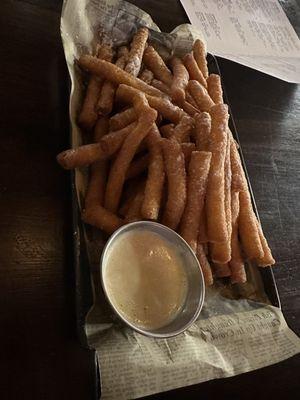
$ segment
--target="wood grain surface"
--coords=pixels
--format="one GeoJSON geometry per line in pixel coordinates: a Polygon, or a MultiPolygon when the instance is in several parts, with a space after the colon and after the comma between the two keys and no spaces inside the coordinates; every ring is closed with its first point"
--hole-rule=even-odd
{"type": "MultiPolygon", "coordinates": [[[[61,0],[2,0],[0,12],[0,118],[1,140],[0,175],[0,206],[1,212],[0,235],[0,337],[2,348],[0,352],[0,399],[8,400],[94,399],[94,355],[80,346],[76,334],[74,275],[72,253],[71,201],[69,173],[61,170],[55,162],[55,155],[68,146],[68,79],[59,32],[61,0]]],[[[278,262],[274,270],[284,313],[289,326],[300,335],[300,176],[300,88],[225,60],[219,60],[226,90],[234,115],[257,205],[264,229],[278,262]]],[[[299,392],[300,357],[296,356],[277,365],[232,378],[217,380],[150,397],[154,399],[209,398],[254,399],[293,399],[299,392]]],[[[188,20],[178,0],[142,0],[133,2],[151,14],[162,30],[168,31],[188,20]]]]}

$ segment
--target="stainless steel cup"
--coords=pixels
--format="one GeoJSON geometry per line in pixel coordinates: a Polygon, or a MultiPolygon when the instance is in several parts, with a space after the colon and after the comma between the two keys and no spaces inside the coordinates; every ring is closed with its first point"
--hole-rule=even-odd
{"type": "Polygon", "coordinates": [[[102,286],[106,297],[113,310],[123,322],[136,331],[146,336],[160,338],[168,338],[179,334],[185,331],[198,317],[204,303],[205,291],[205,287],[204,278],[198,261],[194,253],[188,244],[174,231],[161,224],[149,221],[140,221],[124,225],[113,234],[108,241],[103,251],[101,259],[100,269],[102,286]],[[134,230],[140,230],[152,232],[157,234],[172,244],[175,245],[184,261],[184,265],[188,281],[188,288],[185,302],[181,310],[174,319],[167,325],[155,330],[145,329],[135,325],[131,322],[127,320],[125,316],[117,309],[111,300],[106,289],[104,276],[105,270],[108,266],[107,260],[109,251],[112,245],[116,245],[119,238],[123,235],[134,230]]]}

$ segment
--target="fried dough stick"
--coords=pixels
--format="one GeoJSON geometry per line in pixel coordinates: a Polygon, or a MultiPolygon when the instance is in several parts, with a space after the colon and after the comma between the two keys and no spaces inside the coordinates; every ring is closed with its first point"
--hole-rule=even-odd
{"type": "Polygon", "coordinates": [[[246,177],[242,166],[236,143],[235,142],[230,133],[231,141],[231,155],[232,181],[232,187],[237,191],[239,191],[239,203],[240,207],[239,220],[239,233],[243,248],[248,258],[256,260],[257,264],[261,266],[272,265],[276,262],[272,256],[271,251],[264,236],[261,226],[257,219],[253,210],[252,204],[246,177]]]}
{"type": "Polygon", "coordinates": [[[196,62],[204,78],[207,79],[208,75],[208,71],[206,57],[206,52],[204,43],[199,39],[198,39],[194,42],[193,47],[193,54],[196,62]]]}
{"type": "Polygon", "coordinates": [[[225,210],[226,220],[228,235],[227,234],[228,239],[220,243],[211,243],[210,250],[211,261],[221,264],[225,264],[229,262],[231,258],[231,241],[232,227],[231,204],[231,175],[230,152],[230,141],[227,137],[226,152],[224,166],[224,192],[225,210]]]}
{"type": "Polygon", "coordinates": [[[195,114],[199,113],[199,109],[195,107],[190,102],[186,101],[184,101],[181,105],[181,106],[185,112],[189,115],[193,117],[195,116],[195,114]]]}
{"type": "Polygon", "coordinates": [[[207,228],[206,213],[205,208],[206,210],[206,203],[205,206],[200,216],[199,223],[198,244],[199,243],[200,243],[204,245],[207,245],[208,241],[207,228]]]}
{"type": "Polygon", "coordinates": [[[205,88],[207,87],[206,79],[204,77],[192,53],[189,53],[184,56],[183,61],[184,64],[189,74],[190,80],[195,80],[205,88]]]}
{"type": "Polygon", "coordinates": [[[204,202],[208,176],[210,167],[211,158],[212,154],[209,152],[201,152],[195,151],[192,152],[188,170],[187,187],[187,199],[185,208],[180,225],[180,234],[196,253],[197,247],[197,242],[200,216],[204,205],[204,202]]]}
{"type": "Polygon", "coordinates": [[[211,131],[209,149],[212,153],[211,166],[208,182],[206,202],[207,223],[208,237],[210,242],[223,242],[228,240],[228,234],[225,207],[225,203],[224,186],[225,182],[224,175],[224,165],[226,152],[228,113],[228,108],[225,104],[213,106],[210,112],[211,118],[211,131]]]}
{"type": "Polygon", "coordinates": [[[132,200],[130,204],[127,212],[125,218],[125,222],[127,223],[137,221],[142,219],[141,212],[141,208],[143,203],[144,197],[144,185],[142,185],[135,196],[132,200]]]}
{"type": "Polygon", "coordinates": [[[222,104],[223,102],[223,93],[222,89],[220,76],[216,74],[211,74],[207,79],[207,89],[208,93],[212,100],[215,104],[222,104]]]}
{"type": "Polygon", "coordinates": [[[132,161],[132,162],[129,167],[126,175],[126,179],[132,179],[138,176],[144,172],[147,168],[149,163],[149,154],[145,154],[137,159],[137,160],[132,161]]]}
{"type": "Polygon", "coordinates": [[[84,210],[82,214],[82,220],[86,223],[90,225],[94,226],[104,231],[108,234],[111,234],[121,226],[124,222],[114,214],[107,210],[102,206],[98,205],[99,206],[93,206],[88,209],[84,210]]]}
{"type": "Polygon", "coordinates": [[[157,220],[159,214],[161,203],[164,183],[165,179],[164,162],[162,153],[161,142],[161,136],[158,129],[154,124],[146,138],[146,143],[148,147],[150,155],[150,159],[148,169],[148,174],[145,188],[144,195],[143,203],[141,209],[141,214],[143,218],[153,220],[157,220]]]}
{"type": "Polygon", "coordinates": [[[197,105],[199,110],[208,112],[214,104],[214,103],[210,97],[206,89],[202,86],[195,80],[190,80],[187,87],[189,91],[197,105]]]}
{"type": "Polygon", "coordinates": [[[161,133],[164,138],[170,138],[174,133],[174,124],[170,123],[171,124],[167,124],[162,126],[161,125],[159,129],[161,133]]]}
{"type": "Polygon", "coordinates": [[[163,139],[161,140],[165,165],[166,174],[168,182],[168,196],[162,221],[163,224],[175,230],[178,226],[183,213],[186,201],[186,177],[184,157],[180,144],[174,139],[163,139]]]}
{"type": "Polygon", "coordinates": [[[119,210],[118,211],[118,215],[120,215],[125,218],[129,211],[132,205],[132,203],[139,191],[140,192],[144,187],[144,183],[145,185],[144,179],[134,179],[127,182],[126,183],[126,188],[124,185],[124,190],[122,196],[122,201],[120,204],[119,210]]]}
{"type": "Polygon", "coordinates": [[[143,59],[144,64],[152,71],[155,77],[163,82],[168,86],[171,86],[172,82],[173,79],[172,74],[168,68],[167,67],[164,61],[158,53],[152,46],[148,46],[145,50],[144,52],[143,59]]]}
{"type": "MultiPolygon", "coordinates": [[[[150,106],[155,109],[165,118],[177,124],[185,114],[183,110],[178,107],[165,98],[161,98],[148,95],[145,95],[148,101],[150,106]]],[[[136,93],[139,93],[139,91],[127,85],[121,84],[118,88],[116,94],[117,99],[123,102],[131,103],[133,98],[136,93]]]]}
{"type": "Polygon", "coordinates": [[[231,283],[242,283],[246,282],[246,274],[244,265],[244,261],[242,257],[241,250],[238,237],[238,227],[239,205],[239,193],[232,190],[231,197],[231,202],[232,224],[231,249],[231,259],[229,263],[229,266],[231,270],[231,283]]]}
{"type": "MultiPolygon", "coordinates": [[[[186,102],[187,102],[191,105],[192,105],[196,110],[198,106],[197,105],[195,101],[189,92],[186,89],[185,94],[186,102]]],[[[199,113],[199,110],[198,111],[199,113]]]]}
{"type": "MultiPolygon", "coordinates": [[[[116,89],[116,85],[113,82],[106,80],[103,84],[97,105],[97,110],[100,115],[107,115],[111,113],[113,108],[114,98],[116,89]]],[[[126,62],[127,58],[126,51],[128,51],[126,47],[124,45],[124,50],[122,46],[118,52],[118,58],[115,64],[118,68],[124,69],[126,62]]]]}
{"type": "Polygon", "coordinates": [[[145,27],[141,27],[137,31],[132,40],[130,47],[130,51],[128,56],[128,60],[125,69],[125,71],[136,77],[139,74],[142,62],[142,59],[149,33],[148,29],[145,27]]]}
{"type": "Polygon", "coordinates": [[[144,68],[142,72],[141,71],[138,77],[146,83],[150,85],[152,81],[154,76],[152,72],[152,71],[148,70],[150,69],[144,68]]]}
{"type": "Polygon", "coordinates": [[[229,136],[230,138],[230,159],[231,163],[232,179],[232,190],[237,192],[241,191],[245,189],[245,175],[243,169],[238,151],[237,145],[233,138],[231,132],[229,136]]]}
{"type": "Polygon", "coordinates": [[[103,77],[108,80],[116,84],[125,84],[133,87],[143,92],[153,96],[164,97],[165,95],[157,89],[147,84],[138,78],[131,75],[125,71],[113,64],[104,60],[100,60],[95,57],[88,55],[82,55],[78,61],[80,66],[93,74],[103,77]]]}
{"type": "Polygon", "coordinates": [[[202,151],[207,151],[209,147],[209,142],[211,131],[211,118],[209,113],[205,112],[198,114],[193,118],[195,118],[194,139],[195,137],[196,146],[197,150],[202,151]]]}
{"type": "MultiPolygon", "coordinates": [[[[107,161],[102,160],[98,161],[90,165],[90,174],[88,186],[85,198],[85,209],[89,209],[95,205],[103,205],[104,196],[106,183],[107,171],[108,168],[107,161]]],[[[103,136],[107,135],[108,129],[108,118],[103,117],[98,120],[94,130],[94,142],[99,142],[103,136]]]]}
{"type": "Polygon", "coordinates": [[[264,254],[263,256],[255,260],[260,267],[272,266],[271,265],[275,264],[275,261],[272,255],[271,251],[269,247],[266,239],[264,236],[261,225],[259,221],[257,221],[258,230],[264,254]]]}
{"type": "MultiPolygon", "coordinates": [[[[97,120],[98,116],[96,111],[96,107],[97,103],[100,93],[103,82],[103,77],[99,76],[91,75],[90,78],[80,114],[79,115],[78,122],[80,126],[87,130],[91,130],[95,124],[97,120]]],[[[111,61],[112,57],[112,50],[111,46],[103,44],[99,46],[98,51],[97,57],[102,60],[111,61]]]]}
{"type": "Polygon", "coordinates": [[[154,78],[151,83],[151,87],[152,86],[164,93],[168,96],[171,96],[171,91],[169,87],[163,82],[160,80],[154,78]]]}
{"type": "Polygon", "coordinates": [[[204,278],[206,286],[209,286],[213,284],[213,277],[211,267],[204,250],[203,244],[199,242],[198,241],[197,246],[196,255],[200,265],[204,278]]]}
{"type": "Polygon", "coordinates": [[[192,118],[188,116],[183,116],[179,123],[175,126],[173,132],[173,136],[179,143],[184,142],[188,142],[190,138],[190,134],[192,130],[194,122],[192,118]]]}
{"type": "Polygon", "coordinates": [[[134,130],[136,126],[136,122],[133,123],[118,131],[115,131],[106,135],[100,139],[99,143],[94,143],[86,145],[80,146],[75,149],[71,149],[64,151],[57,155],[57,161],[63,168],[68,169],[73,169],[75,168],[89,165],[98,160],[103,160],[107,159],[117,151],[121,146],[126,137],[134,130]]]}
{"type": "Polygon", "coordinates": [[[130,124],[137,119],[137,117],[134,109],[133,107],[131,108],[127,108],[127,109],[123,111],[118,113],[111,117],[109,122],[110,130],[113,131],[121,129],[125,127],[130,124]]]}
{"type": "Polygon", "coordinates": [[[259,233],[257,220],[254,212],[252,206],[250,194],[248,190],[243,191],[239,191],[239,195],[240,210],[239,217],[239,232],[243,248],[246,254],[249,259],[260,259],[264,256],[264,252],[261,241],[259,233]]]}
{"type": "Polygon", "coordinates": [[[239,213],[239,233],[243,248],[246,254],[249,259],[260,259],[264,254],[258,229],[257,219],[253,210],[251,199],[245,174],[242,167],[241,162],[236,145],[233,139],[231,139],[231,160],[233,187],[237,187],[239,190],[239,204],[240,208],[239,213]]]}
{"type": "Polygon", "coordinates": [[[133,103],[136,113],[138,116],[138,122],[135,128],[125,140],[112,166],[109,174],[105,196],[105,208],[113,212],[117,211],[119,204],[126,175],[128,169],[137,149],[142,141],[147,135],[157,117],[157,113],[154,109],[150,108],[145,95],[139,92],[133,97],[133,103]]]}
{"type": "Polygon", "coordinates": [[[170,65],[172,69],[173,73],[173,80],[171,86],[171,94],[172,100],[180,104],[185,100],[185,89],[188,83],[189,79],[189,74],[182,61],[182,60],[176,57],[172,57],[170,61],[170,65]]]}
{"type": "Polygon", "coordinates": [[[181,143],[181,148],[184,155],[185,162],[185,166],[187,172],[188,170],[188,169],[192,153],[192,152],[196,150],[195,144],[191,142],[186,142],[188,143],[181,143]]]}

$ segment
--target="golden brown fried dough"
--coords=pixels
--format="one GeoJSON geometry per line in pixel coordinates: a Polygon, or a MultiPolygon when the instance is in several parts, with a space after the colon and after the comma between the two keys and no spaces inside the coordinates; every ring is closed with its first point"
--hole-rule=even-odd
{"type": "MultiPolygon", "coordinates": [[[[116,89],[116,85],[115,84],[111,82],[106,80],[103,84],[97,105],[97,110],[100,115],[107,115],[111,113],[113,108],[114,98],[116,89]]],[[[126,63],[126,56],[122,56],[117,59],[115,65],[123,70],[126,63]]]]}
{"type": "Polygon", "coordinates": [[[132,107],[118,113],[111,117],[109,123],[110,129],[111,131],[115,131],[123,128],[135,121],[136,121],[137,117],[135,111],[133,107],[132,107]]]}
{"type": "Polygon", "coordinates": [[[231,163],[232,179],[232,190],[239,192],[240,191],[245,190],[245,183],[246,179],[241,162],[241,160],[238,152],[237,145],[232,136],[231,131],[229,135],[230,139],[230,159],[231,163]]]}
{"type": "Polygon", "coordinates": [[[207,86],[206,80],[204,77],[200,69],[199,68],[197,63],[192,53],[189,53],[184,56],[183,61],[184,64],[189,74],[189,75],[190,80],[194,80],[198,81],[205,89],[207,86]]]}
{"type": "Polygon", "coordinates": [[[195,115],[195,121],[194,136],[197,150],[202,151],[206,151],[209,149],[209,145],[211,130],[211,118],[209,113],[205,112],[198,114],[195,115]]]}
{"type": "MultiPolygon", "coordinates": [[[[88,85],[85,98],[82,107],[78,120],[80,126],[87,130],[91,130],[94,126],[96,122],[98,117],[96,109],[97,102],[100,94],[103,82],[103,77],[91,75],[88,85]]],[[[109,45],[103,44],[98,46],[97,53],[97,57],[102,60],[111,61],[113,55],[111,46],[109,45]]]]}
{"type": "MultiPolygon", "coordinates": [[[[107,173],[108,166],[106,161],[97,161],[90,166],[90,174],[88,186],[85,198],[85,208],[88,209],[96,205],[103,205],[107,173]]],[[[99,142],[103,136],[107,134],[108,130],[108,118],[103,117],[98,120],[94,130],[94,142],[99,142]]]]}
{"type": "Polygon", "coordinates": [[[247,190],[239,192],[240,213],[239,211],[239,233],[244,251],[246,255],[249,259],[261,259],[264,255],[264,251],[261,242],[258,227],[257,220],[252,207],[251,199],[249,191],[247,190]]]}
{"type": "Polygon", "coordinates": [[[88,55],[82,55],[79,60],[79,65],[83,68],[96,75],[104,78],[116,84],[125,84],[133,87],[143,92],[153,96],[163,97],[165,95],[163,93],[139,79],[131,75],[125,71],[113,64],[109,62],[104,61],[88,55]]]}
{"type": "Polygon", "coordinates": [[[196,62],[198,66],[201,71],[204,78],[207,79],[208,75],[208,71],[206,57],[206,52],[204,43],[199,39],[198,39],[194,42],[193,47],[193,54],[196,62]]]}
{"type": "Polygon", "coordinates": [[[218,263],[223,264],[228,263],[231,258],[231,241],[232,227],[231,204],[231,176],[230,153],[230,142],[228,137],[226,147],[226,153],[224,165],[224,191],[225,211],[227,228],[228,236],[227,234],[228,239],[223,242],[219,243],[211,243],[211,260],[218,263]]]}
{"type": "Polygon", "coordinates": [[[161,140],[165,165],[166,174],[168,181],[168,196],[162,221],[163,224],[175,230],[178,226],[183,213],[186,201],[186,177],[184,157],[180,144],[175,140],[169,139],[163,139],[161,140]]]}
{"type": "Polygon", "coordinates": [[[185,161],[185,166],[187,172],[188,170],[188,169],[191,157],[192,152],[196,150],[195,144],[191,142],[187,142],[185,143],[181,143],[181,148],[183,152],[185,161]]]}
{"type": "Polygon", "coordinates": [[[197,248],[196,255],[200,265],[204,278],[206,286],[209,286],[213,284],[213,277],[211,267],[206,255],[203,245],[204,244],[198,243],[197,248]]]}
{"type": "Polygon", "coordinates": [[[199,113],[198,107],[194,99],[188,91],[186,89],[185,93],[185,97],[186,101],[187,102],[191,105],[196,109],[197,109],[199,113]]]}
{"type": "MultiPolygon", "coordinates": [[[[148,101],[150,106],[158,111],[164,118],[169,120],[177,124],[185,114],[183,110],[178,107],[165,98],[161,98],[148,95],[145,95],[148,101]]],[[[118,88],[116,93],[117,99],[123,102],[131,103],[134,95],[140,92],[139,91],[129,86],[121,84],[118,88]]]]}
{"type": "Polygon", "coordinates": [[[173,77],[170,71],[161,57],[158,53],[152,46],[148,46],[145,50],[144,52],[143,59],[144,64],[152,71],[155,77],[163,82],[169,86],[171,86],[173,77]]]}
{"type": "Polygon", "coordinates": [[[207,226],[206,215],[206,211],[204,207],[200,216],[199,223],[199,224],[198,243],[202,243],[204,245],[208,243],[207,226]]]}
{"type": "Polygon", "coordinates": [[[179,123],[174,127],[173,134],[172,138],[173,137],[180,143],[184,142],[188,142],[190,139],[190,134],[192,130],[194,124],[194,120],[191,117],[187,116],[183,116],[179,123]]]}
{"type": "Polygon", "coordinates": [[[190,103],[188,101],[184,101],[181,105],[182,109],[189,115],[193,117],[198,113],[199,113],[199,110],[190,103]]]}
{"type": "Polygon", "coordinates": [[[174,129],[175,125],[171,123],[169,124],[165,124],[167,125],[160,126],[159,131],[160,129],[161,135],[165,138],[170,138],[174,133],[174,129]]]}
{"type": "Polygon", "coordinates": [[[150,85],[154,77],[153,72],[146,68],[145,67],[141,73],[140,73],[138,77],[146,83],[150,85]]]}
{"type": "Polygon", "coordinates": [[[208,182],[206,202],[207,226],[208,237],[210,242],[224,242],[228,240],[228,234],[225,207],[225,202],[224,187],[225,183],[224,174],[224,165],[226,153],[228,113],[228,107],[222,104],[213,106],[210,113],[211,115],[211,131],[209,149],[212,153],[211,167],[208,182]]]}
{"type": "Polygon", "coordinates": [[[207,79],[207,90],[209,95],[215,104],[222,104],[223,102],[223,94],[220,76],[215,74],[211,74],[207,79]]]}
{"type": "Polygon", "coordinates": [[[112,212],[116,212],[118,208],[127,171],[139,145],[146,136],[151,128],[157,117],[157,113],[154,109],[150,108],[144,93],[139,93],[134,96],[133,102],[134,108],[138,117],[138,122],[135,128],[125,140],[112,166],[109,174],[105,196],[105,207],[112,212]]]}
{"type": "Polygon", "coordinates": [[[144,197],[144,187],[142,186],[136,195],[131,202],[125,217],[125,222],[127,223],[142,220],[141,212],[141,208],[143,203],[144,197]]]}
{"type": "Polygon", "coordinates": [[[208,112],[214,104],[207,91],[202,85],[200,85],[198,81],[194,80],[190,80],[188,84],[188,90],[192,96],[197,105],[199,110],[203,112],[204,111],[208,112]]]}
{"type": "Polygon", "coordinates": [[[163,187],[165,179],[164,162],[162,153],[161,142],[160,144],[161,137],[158,128],[154,124],[150,131],[145,140],[149,149],[150,159],[148,169],[148,174],[145,189],[143,202],[141,210],[141,214],[144,219],[157,220],[159,214],[162,198],[163,191],[163,187]]]}
{"type": "Polygon", "coordinates": [[[108,234],[111,234],[121,226],[124,222],[114,214],[102,207],[103,206],[97,205],[99,206],[94,206],[88,209],[85,209],[82,214],[82,220],[86,223],[96,227],[102,230],[108,234]]]}
{"type": "Polygon", "coordinates": [[[136,77],[139,74],[142,62],[143,55],[148,37],[149,33],[147,27],[141,27],[137,31],[132,40],[130,47],[130,51],[128,56],[128,60],[125,69],[125,71],[136,77]]]}
{"type": "Polygon", "coordinates": [[[134,130],[136,124],[135,122],[118,131],[113,132],[104,136],[99,142],[81,146],[75,149],[71,149],[64,151],[57,156],[57,161],[63,168],[68,169],[73,169],[75,168],[89,165],[98,160],[103,160],[107,159],[117,151],[121,146],[126,137],[134,130]]]}
{"type": "Polygon", "coordinates": [[[267,241],[263,233],[260,222],[258,220],[257,222],[259,235],[261,242],[262,247],[263,249],[264,255],[256,260],[257,264],[261,267],[271,266],[276,263],[275,262],[270,249],[268,245],[267,241]]]}
{"type": "Polygon", "coordinates": [[[168,96],[170,97],[171,95],[171,91],[169,87],[163,82],[157,79],[153,79],[151,83],[152,86],[164,93],[168,96]]]}
{"type": "Polygon", "coordinates": [[[173,80],[171,86],[171,94],[172,100],[180,104],[185,100],[185,89],[187,85],[189,78],[189,74],[182,61],[182,60],[177,57],[172,57],[170,61],[170,65],[172,69],[173,73],[173,80]]]}
{"type": "Polygon", "coordinates": [[[239,205],[239,193],[232,191],[231,196],[231,203],[232,225],[231,248],[231,259],[229,263],[229,266],[231,270],[231,283],[242,283],[246,282],[246,273],[244,265],[244,261],[242,257],[240,245],[238,235],[238,227],[239,205]]]}
{"type": "Polygon", "coordinates": [[[126,179],[131,179],[136,177],[143,173],[147,168],[149,163],[149,154],[146,154],[131,162],[126,175],[126,179]]]}
{"type": "Polygon", "coordinates": [[[187,199],[185,208],[180,225],[180,234],[196,253],[197,247],[197,242],[200,216],[203,209],[205,196],[206,192],[207,180],[209,172],[212,153],[208,152],[202,152],[194,151],[191,155],[191,159],[189,164],[187,182],[187,199]]]}

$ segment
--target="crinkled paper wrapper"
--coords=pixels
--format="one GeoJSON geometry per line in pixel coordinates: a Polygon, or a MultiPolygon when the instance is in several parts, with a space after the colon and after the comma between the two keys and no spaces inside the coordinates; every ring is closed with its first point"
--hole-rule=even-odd
{"type": "MultiPolygon", "coordinates": [[[[241,285],[230,286],[219,283],[207,290],[205,303],[199,318],[187,332],[170,339],[156,339],[145,337],[122,325],[112,313],[104,298],[99,280],[98,262],[103,241],[102,234],[86,227],[84,234],[84,239],[87,245],[94,286],[94,304],[86,319],[86,332],[89,345],[96,349],[100,370],[102,399],[131,399],[198,383],[213,379],[231,376],[273,364],[299,353],[300,349],[300,340],[287,326],[280,309],[271,305],[264,291],[259,272],[255,267],[247,266],[248,283],[241,285]]],[[[63,8],[61,22],[61,32],[67,64],[72,84],[69,107],[73,148],[81,144],[83,137],[76,121],[84,91],[84,75],[74,62],[82,54],[93,52],[98,41],[111,41],[117,45],[127,43],[138,27],[142,25],[150,28],[150,41],[162,55],[174,53],[179,55],[189,51],[195,38],[203,36],[190,25],[185,24],[178,27],[171,33],[162,33],[148,14],[133,5],[120,0],[65,0],[63,8]]],[[[75,183],[79,205],[81,209],[87,182],[87,174],[85,168],[75,172],[75,183]]]]}

